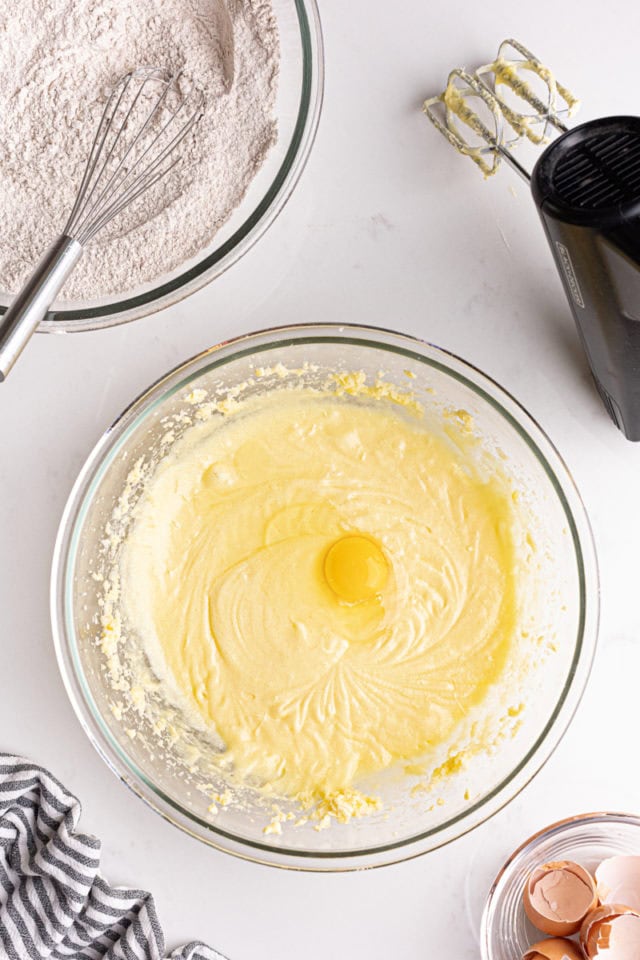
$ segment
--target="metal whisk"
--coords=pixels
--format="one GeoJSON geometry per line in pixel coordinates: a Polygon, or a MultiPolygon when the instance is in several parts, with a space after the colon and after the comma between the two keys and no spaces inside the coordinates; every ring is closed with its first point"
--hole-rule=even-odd
{"type": "Polygon", "coordinates": [[[183,78],[160,68],[148,67],[130,71],[116,83],[109,96],[97,130],[74,205],[63,231],[41,258],[33,272],[0,321],[0,381],[4,380],[80,258],[87,244],[120,213],[167,174],[181,160],[175,151],[201,117],[202,98],[192,92],[182,93],[183,78]]]}

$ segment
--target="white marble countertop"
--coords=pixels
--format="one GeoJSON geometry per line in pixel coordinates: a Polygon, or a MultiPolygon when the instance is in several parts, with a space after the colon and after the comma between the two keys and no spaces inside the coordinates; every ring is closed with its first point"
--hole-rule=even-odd
{"type": "Polygon", "coordinates": [[[326,103],[317,142],[299,187],[278,221],[250,253],[216,282],[172,309],[121,328],[71,336],[38,336],[0,392],[0,602],[1,618],[0,749],[22,753],[50,767],[83,801],[83,827],[104,839],[103,869],[112,881],[152,889],[170,946],[195,938],[205,939],[233,960],[433,958],[476,959],[478,910],[494,872],[514,846],[539,827],[563,816],[595,809],[640,810],[637,685],[640,674],[640,624],[637,549],[640,539],[640,446],[627,443],[609,421],[593,388],[554,266],[527,190],[507,168],[486,184],[469,161],[456,157],[419,112],[422,98],[441,89],[450,66],[488,62],[504,36],[516,36],[537,53],[584,99],[581,119],[640,110],[636,68],[640,7],[629,0],[508,3],[504,0],[459,5],[373,0],[321,0],[327,59],[326,103]],[[233,334],[299,320],[371,323],[417,334],[470,360],[515,394],[549,434],[565,458],[585,499],[599,552],[602,593],[601,639],[592,680],[571,729],[547,766],[513,803],[481,829],[443,849],[403,865],[350,875],[306,875],[256,866],[201,846],[164,822],[121,786],[94,752],[67,702],[55,661],[48,613],[48,582],[52,549],[60,514],[76,473],[96,439],[134,396],[177,362],[233,334]]]}

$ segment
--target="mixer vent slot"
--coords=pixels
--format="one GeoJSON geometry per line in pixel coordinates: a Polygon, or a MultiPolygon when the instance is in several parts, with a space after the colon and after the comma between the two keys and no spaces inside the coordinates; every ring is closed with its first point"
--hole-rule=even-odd
{"type": "Polygon", "coordinates": [[[568,156],[560,159],[554,171],[554,187],[566,203],[586,209],[599,209],[640,198],[640,137],[633,133],[616,132],[607,137],[597,136],[583,142],[580,148],[570,152],[568,156]]]}
{"type": "Polygon", "coordinates": [[[597,389],[607,412],[614,423],[619,429],[624,429],[624,425],[616,404],[611,396],[598,379],[594,376],[593,378],[597,389]]]}

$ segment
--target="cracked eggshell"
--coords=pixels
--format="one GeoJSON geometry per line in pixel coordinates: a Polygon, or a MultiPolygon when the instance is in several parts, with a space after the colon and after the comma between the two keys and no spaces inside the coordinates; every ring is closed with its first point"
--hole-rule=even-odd
{"type": "Polygon", "coordinates": [[[620,904],[608,904],[599,907],[589,913],[584,920],[580,932],[580,943],[588,960],[637,960],[640,955],[640,912],[620,904]]]}
{"type": "Polygon", "coordinates": [[[584,960],[584,955],[578,944],[572,941],[562,938],[552,938],[537,943],[531,946],[523,956],[521,960],[584,960]]]}
{"type": "Polygon", "coordinates": [[[605,904],[613,903],[622,904],[640,912],[640,856],[614,856],[603,861],[595,872],[597,892],[600,903],[605,904]]]}
{"type": "Polygon", "coordinates": [[[525,885],[523,897],[523,905],[527,917],[536,928],[553,937],[566,937],[578,931],[587,913],[598,905],[595,882],[589,872],[579,864],[569,861],[552,861],[535,868],[529,876],[525,885]]]}

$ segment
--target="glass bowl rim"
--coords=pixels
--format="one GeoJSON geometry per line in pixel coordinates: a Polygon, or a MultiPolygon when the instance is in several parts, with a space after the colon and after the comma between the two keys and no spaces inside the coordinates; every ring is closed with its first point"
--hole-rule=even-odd
{"type": "Polygon", "coordinates": [[[599,579],[594,542],[586,510],[570,472],[550,439],[525,408],[492,378],[454,354],[417,337],[377,326],[333,323],[299,323],[250,332],[215,345],[177,365],[140,394],[105,431],[88,456],[75,481],[61,519],[53,555],[50,602],[54,644],[59,667],[72,706],[91,742],[113,772],[153,809],[182,830],[212,846],[256,862],[305,870],[347,870],[384,865],[413,858],[452,841],[484,822],[514,798],[539,771],[560,743],[582,698],[594,658],[599,620],[599,579]],[[198,817],[164,794],[128,757],[93,706],[92,698],[79,667],[72,619],[67,618],[73,566],[78,538],[93,491],[132,431],[161,402],[208,371],[243,356],[281,347],[321,341],[355,344],[402,354],[456,378],[499,412],[531,450],[545,472],[563,508],[572,538],[579,578],[580,616],[573,660],[556,707],[535,742],[510,774],[478,801],[442,824],[397,842],[345,851],[312,851],[281,847],[236,836],[198,817]]]}
{"type": "MultiPolygon", "coordinates": [[[[109,328],[127,323],[166,309],[210,283],[243,257],[277,219],[289,200],[307,164],[318,130],[324,95],[324,45],[321,21],[317,0],[293,0],[299,28],[302,59],[302,79],[295,123],[284,157],[256,205],[248,212],[243,221],[221,245],[167,279],[160,278],[145,290],[106,298],[107,302],[73,306],[52,310],[38,328],[39,333],[67,333],[109,328]]],[[[7,306],[0,304],[0,317],[6,312],[7,306]]]]}
{"type": "Polygon", "coordinates": [[[490,914],[494,899],[514,866],[546,840],[559,835],[576,826],[588,826],[592,824],[621,823],[640,828],[640,816],[632,813],[608,811],[596,811],[566,817],[538,830],[516,848],[504,862],[490,887],[483,909],[480,933],[480,943],[483,960],[488,960],[489,954],[488,944],[491,931],[491,923],[490,914]]]}

